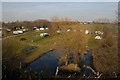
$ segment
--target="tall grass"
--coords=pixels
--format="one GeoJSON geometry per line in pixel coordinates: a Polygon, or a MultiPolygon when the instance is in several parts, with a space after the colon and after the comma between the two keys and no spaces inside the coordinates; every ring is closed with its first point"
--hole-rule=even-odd
{"type": "Polygon", "coordinates": [[[28,44],[21,42],[10,38],[8,39],[3,40],[2,47],[2,55],[3,59],[2,57],[3,65],[4,66],[6,66],[6,68],[10,68],[13,69],[21,67],[20,66],[20,62],[22,65],[22,62],[24,58],[25,57],[21,57],[25,55],[23,52],[23,50],[29,46],[28,44]]]}
{"type": "Polygon", "coordinates": [[[3,58],[10,58],[11,56],[11,58],[15,56],[23,54],[24,53],[22,53],[25,48],[28,47],[28,44],[23,43],[19,41],[11,39],[5,39],[7,40],[3,40],[2,44],[2,48],[3,60],[5,59],[3,58]]]}
{"type": "Polygon", "coordinates": [[[118,72],[118,42],[117,37],[114,36],[118,36],[116,32],[115,33],[115,29],[118,27],[114,27],[109,25],[110,26],[104,25],[103,24],[104,29],[103,27],[104,35],[102,41],[101,41],[94,46],[93,50],[94,64],[96,68],[97,71],[105,73],[110,75],[114,72],[118,72]]]}

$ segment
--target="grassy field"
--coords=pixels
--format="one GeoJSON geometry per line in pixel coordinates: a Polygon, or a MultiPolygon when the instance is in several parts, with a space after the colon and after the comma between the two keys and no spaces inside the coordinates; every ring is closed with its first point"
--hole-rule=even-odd
{"type": "MultiPolygon", "coordinates": [[[[94,63],[97,70],[100,71],[107,72],[107,71],[111,72],[113,71],[117,71],[117,39],[114,38],[117,36],[118,30],[117,32],[117,27],[116,25],[108,24],[91,24],[83,25],[78,24],[74,25],[71,25],[67,28],[71,28],[73,30],[78,30],[75,32],[66,32],[59,34],[56,33],[54,36],[50,36],[43,38],[42,38],[38,35],[43,32],[48,32],[46,31],[34,31],[28,32],[22,35],[20,35],[10,38],[3,40],[3,62],[9,61],[13,63],[14,65],[15,63],[18,64],[14,61],[17,57],[21,58],[19,60],[22,64],[26,64],[31,62],[41,56],[48,51],[52,49],[58,49],[66,47],[73,48],[73,49],[83,51],[80,53],[85,54],[82,52],[85,52],[85,47],[86,45],[90,47],[92,49],[93,53],[93,55],[95,63],[94,63]],[[81,30],[87,30],[85,29],[92,31],[97,30],[108,31],[104,34],[108,36],[103,36],[103,39],[101,40],[96,40],[94,39],[95,35],[85,35],[84,32],[78,32],[81,30]],[[37,46],[37,49],[36,49],[28,54],[24,54],[23,51],[24,49],[28,47],[29,46],[37,46]],[[26,38],[26,40],[24,41],[20,41],[20,38],[26,38]],[[107,47],[104,47],[104,44],[107,44],[107,47]],[[109,27],[109,29],[108,29],[104,27],[109,27]],[[78,48],[78,49],[76,48],[77,46],[78,48]],[[111,71],[109,70],[110,68],[111,70],[111,71]],[[114,60],[116,61],[111,61],[114,60]],[[81,49],[82,48],[84,49],[81,49]],[[107,70],[104,70],[105,69],[107,70]]],[[[14,66],[16,66],[15,64],[14,66]]]]}

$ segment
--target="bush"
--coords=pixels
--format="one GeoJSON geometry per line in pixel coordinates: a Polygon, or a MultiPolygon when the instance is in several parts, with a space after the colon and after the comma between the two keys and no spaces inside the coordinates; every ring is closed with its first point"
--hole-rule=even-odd
{"type": "Polygon", "coordinates": [[[97,71],[107,73],[105,74],[109,73],[108,74],[115,72],[118,72],[118,42],[116,38],[115,39],[113,34],[109,34],[105,37],[107,38],[102,39],[104,40],[102,41],[97,45],[93,48],[94,54],[93,53],[94,60],[93,58],[95,66],[97,71]]]}

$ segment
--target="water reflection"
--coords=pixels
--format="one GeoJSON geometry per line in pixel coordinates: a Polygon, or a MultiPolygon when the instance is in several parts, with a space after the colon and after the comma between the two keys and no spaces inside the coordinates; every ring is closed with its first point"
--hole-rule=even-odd
{"type": "MultiPolygon", "coordinates": [[[[49,75],[54,75],[56,74],[56,70],[58,66],[60,66],[59,62],[59,58],[60,58],[64,55],[65,49],[61,49],[61,50],[50,51],[46,53],[46,54],[34,61],[30,64],[28,65],[27,70],[30,71],[30,70],[32,71],[45,73],[49,75]]],[[[66,75],[64,74],[70,75],[74,74],[77,75],[82,76],[84,75],[88,77],[89,76],[94,73],[92,71],[92,70],[86,67],[84,67],[84,65],[87,66],[93,67],[91,66],[92,62],[92,54],[89,52],[88,52],[84,55],[85,56],[81,58],[78,64],[81,69],[81,73],[80,74],[76,74],[74,71],[72,74],[68,72],[67,73],[65,72],[66,73],[60,72],[58,72],[63,74],[66,75]]],[[[72,50],[71,49],[70,54],[69,64],[72,63],[74,63],[73,59],[73,55],[76,53],[72,50]]],[[[78,55],[79,57],[81,56],[79,55],[78,55]]]]}
{"type": "Polygon", "coordinates": [[[59,64],[59,63],[58,59],[62,56],[61,53],[55,51],[51,51],[47,53],[41,57],[31,63],[27,68],[27,70],[31,70],[30,69],[33,71],[41,72],[49,74],[51,74],[55,75],[56,69],[59,64]]]}

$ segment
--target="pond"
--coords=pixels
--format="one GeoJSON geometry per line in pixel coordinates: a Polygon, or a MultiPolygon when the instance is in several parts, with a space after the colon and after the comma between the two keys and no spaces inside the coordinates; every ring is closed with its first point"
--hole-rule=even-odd
{"type": "Polygon", "coordinates": [[[63,55],[59,52],[57,51],[50,51],[48,52],[44,55],[31,63],[28,65],[27,70],[32,70],[33,71],[46,73],[51,75],[55,75],[56,69],[58,67],[59,63],[58,59],[63,55]]]}
{"type": "MultiPolygon", "coordinates": [[[[27,70],[29,71],[33,71],[43,73],[50,75],[55,75],[57,67],[59,66],[59,58],[63,56],[64,54],[65,49],[62,49],[58,51],[50,51],[46,53],[41,57],[31,63],[27,66],[27,70]]],[[[91,56],[89,56],[90,54],[91,53],[87,54],[86,53],[85,58],[83,58],[79,61],[82,61],[84,63],[80,63],[80,67],[81,66],[85,65],[85,63],[84,59],[87,59],[87,62],[90,62],[88,61],[91,56]]],[[[86,74],[84,75],[88,76],[92,73],[91,70],[90,70],[86,68],[82,68],[84,69],[82,74],[86,74]]],[[[74,55],[74,51],[69,52],[72,54],[70,55],[74,55]]],[[[68,74],[69,76],[69,71],[68,74]]],[[[64,74],[63,72],[62,75],[64,74]]],[[[72,62],[71,60],[70,62],[72,62]]],[[[71,76],[71,73],[70,74],[71,76]]]]}

